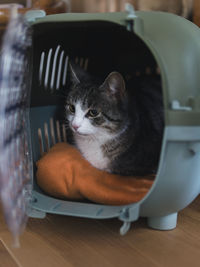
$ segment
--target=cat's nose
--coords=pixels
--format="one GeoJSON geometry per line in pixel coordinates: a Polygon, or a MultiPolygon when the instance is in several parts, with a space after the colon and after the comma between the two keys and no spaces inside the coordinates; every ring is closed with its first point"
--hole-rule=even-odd
{"type": "Polygon", "coordinates": [[[72,124],[73,129],[77,131],[80,126],[76,124],[72,124]]]}

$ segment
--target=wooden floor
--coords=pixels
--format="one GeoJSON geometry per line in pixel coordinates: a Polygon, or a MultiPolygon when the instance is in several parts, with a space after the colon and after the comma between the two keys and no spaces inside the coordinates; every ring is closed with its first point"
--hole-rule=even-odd
{"type": "Polygon", "coordinates": [[[191,205],[179,213],[177,229],[170,231],[157,231],[147,228],[145,219],[141,219],[137,222],[132,224],[131,229],[126,236],[119,236],[119,229],[122,223],[117,220],[105,220],[101,221],[61,216],[49,215],[44,220],[34,219],[30,219],[25,232],[21,238],[21,249],[12,248],[12,242],[11,237],[3,221],[2,217],[0,217],[0,267],[15,267],[19,266],[28,267],[66,267],[70,266],[87,267],[124,267],[134,266],[137,267],[148,267],[155,266],[170,267],[189,266],[193,267],[200,266],[200,196],[191,205]]]}

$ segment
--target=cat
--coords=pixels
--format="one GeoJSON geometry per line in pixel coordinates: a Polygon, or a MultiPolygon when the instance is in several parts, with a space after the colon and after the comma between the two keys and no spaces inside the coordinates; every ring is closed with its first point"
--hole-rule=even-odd
{"type": "Polygon", "coordinates": [[[72,83],[66,99],[66,116],[69,128],[72,134],[75,145],[80,151],[84,158],[90,162],[90,164],[99,169],[115,174],[126,175],[130,176],[135,175],[139,176],[143,175],[156,173],[158,164],[162,140],[163,129],[164,125],[162,95],[159,81],[156,83],[150,79],[140,80],[140,78],[134,79],[135,88],[131,88],[126,87],[124,79],[119,72],[111,72],[102,83],[89,79],[80,79],[81,75],[78,76],[71,65],[71,79],[72,83]]]}

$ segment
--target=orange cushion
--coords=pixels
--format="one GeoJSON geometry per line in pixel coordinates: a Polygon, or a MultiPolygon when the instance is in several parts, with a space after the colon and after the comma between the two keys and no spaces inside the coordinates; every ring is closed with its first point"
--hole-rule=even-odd
{"type": "Polygon", "coordinates": [[[76,200],[87,199],[97,203],[113,205],[122,205],[137,202],[143,198],[149,190],[153,182],[153,176],[151,175],[143,177],[132,177],[110,174],[104,171],[99,170],[94,167],[86,160],[82,156],[78,150],[72,146],[66,143],[58,143],[51,148],[37,163],[37,183],[45,192],[52,196],[63,199],[72,199],[76,200]]]}

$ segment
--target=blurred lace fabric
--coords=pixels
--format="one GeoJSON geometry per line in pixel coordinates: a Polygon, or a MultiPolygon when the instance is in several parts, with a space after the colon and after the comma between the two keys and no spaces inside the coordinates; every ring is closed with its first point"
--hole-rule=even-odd
{"type": "Polygon", "coordinates": [[[30,65],[29,50],[31,46],[31,33],[27,23],[24,21],[23,16],[12,16],[9,24],[5,33],[1,50],[0,65],[0,195],[6,221],[9,228],[16,240],[19,235],[23,230],[27,220],[27,214],[28,204],[31,198],[32,184],[32,162],[30,149],[29,128],[29,103],[30,77],[30,65]]]}

